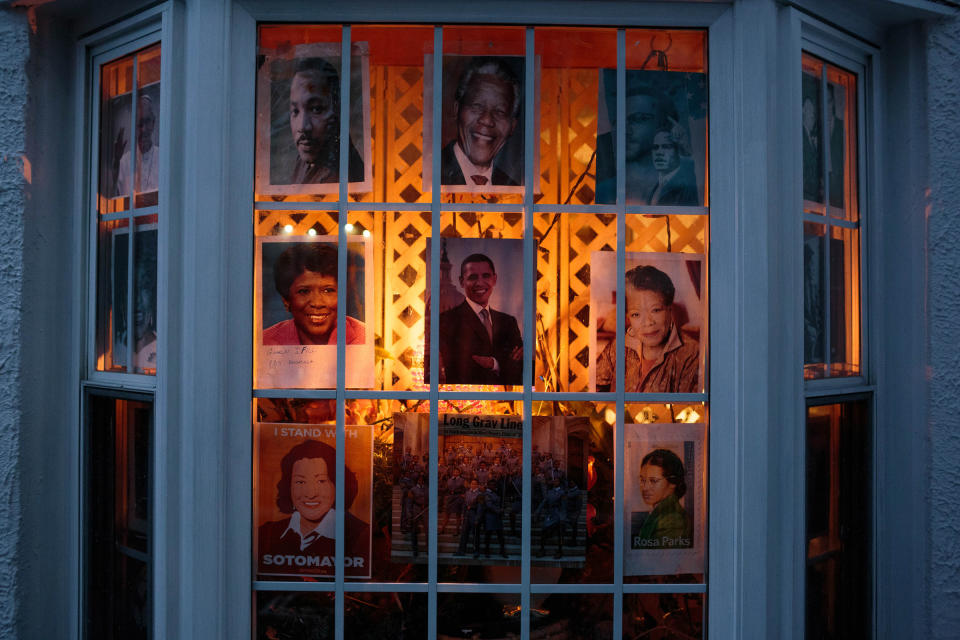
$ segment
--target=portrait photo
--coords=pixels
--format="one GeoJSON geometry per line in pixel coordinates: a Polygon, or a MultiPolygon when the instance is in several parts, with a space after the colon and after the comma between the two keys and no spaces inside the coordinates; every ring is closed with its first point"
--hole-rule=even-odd
{"type": "Polygon", "coordinates": [[[374,365],[372,245],[370,239],[358,235],[348,241],[346,291],[339,291],[337,241],[335,236],[257,237],[255,294],[256,386],[262,388],[332,388],[336,386],[338,333],[344,331],[346,348],[346,386],[354,388],[368,388],[374,385],[374,365]],[[345,328],[338,327],[338,308],[345,304],[345,328]]]}
{"type": "MultiPolygon", "coordinates": [[[[643,70],[626,70],[626,156],[625,160],[626,204],[656,206],[703,206],[705,191],[708,99],[706,74],[702,73],[643,70]]],[[[614,69],[600,69],[597,156],[597,204],[612,204],[616,203],[616,166],[615,157],[617,124],[616,109],[616,74],[614,69]]]]}
{"type": "Polygon", "coordinates": [[[254,549],[258,575],[293,575],[334,576],[334,567],[337,508],[344,513],[345,576],[349,578],[369,578],[371,574],[371,535],[373,464],[372,426],[346,426],[344,505],[336,504],[336,430],[335,425],[256,422],[255,427],[254,493],[254,519],[256,526],[254,549]]]}
{"type": "Polygon", "coordinates": [[[706,425],[690,423],[648,424],[625,424],[624,509],[624,575],[672,575],[684,573],[702,573],[704,569],[706,498],[705,492],[706,464],[706,425]]]}
{"type": "Polygon", "coordinates": [[[625,320],[624,341],[625,374],[624,389],[626,393],[700,393],[704,390],[706,309],[704,304],[705,264],[704,255],[681,253],[632,252],[626,254],[626,272],[622,275],[625,285],[625,307],[619,319],[616,309],[616,253],[609,251],[598,251],[591,254],[590,325],[590,373],[591,391],[615,391],[616,335],[617,320],[625,320]]]}
{"type": "Polygon", "coordinates": [[[112,308],[113,312],[112,339],[112,363],[114,367],[129,366],[132,373],[155,372],[157,365],[157,262],[158,232],[156,224],[138,225],[134,234],[133,335],[128,334],[128,321],[129,243],[130,235],[128,226],[113,229],[111,246],[112,258],[112,308]],[[133,357],[131,362],[128,356],[131,336],[133,340],[133,357]]]}
{"type": "MultiPolygon", "coordinates": [[[[442,77],[441,168],[440,185],[443,193],[522,193],[524,178],[524,56],[478,56],[444,55],[442,77]]],[[[432,152],[433,126],[432,109],[425,109],[424,128],[423,190],[430,191],[432,182],[432,152]]],[[[428,74],[425,80],[425,105],[432,104],[433,95],[432,77],[428,74]]],[[[427,69],[432,67],[432,56],[427,55],[425,64],[427,69]]]]}
{"type": "Polygon", "coordinates": [[[135,206],[140,207],[156,205],[159,182],[159,157],[160,83],[156,82],[140,87],[137,91],[135,125],[132,119],[132,94],[128,93],[111,98],[104,103],[101,119],[99,162],[100,180],[99,195],[106,199],[129,197],[132,191],[135,195],[135,206]]]}
{"type": "MultiPolygon", "coordinates": [[[[313,43],[295,46],[290,52],[261,52],[257,83],[257,133],[256,192],[269,195],[338,193],[340,170],[341,103],[341,72],[341,43],[313,43]]],[[[349,192],[369,191],[372,183],[372,150],[370,112],[369,55],[367,42],[354,43],[351,57],[347,162],[349,192]]]]}
{"type": "MultiPolygon", "coordinates": [[[[523,292],[522,241],[514,239],[443,238],[439,295],[433,296],[429,286],[431,272],[427,270],[428,314],[430,304],[439,304],[440,384],[513,386],[521,384],[523,368],[523,292]]],[[[425,335],[425,352],[429,357],[430,336],[429,329],[425,335]]],[[[429,257],[431,244],[428,238],[426,251],[429,257]]],[[[429,381],[430,371],[429,362],[425,374],[429,381]]]]}

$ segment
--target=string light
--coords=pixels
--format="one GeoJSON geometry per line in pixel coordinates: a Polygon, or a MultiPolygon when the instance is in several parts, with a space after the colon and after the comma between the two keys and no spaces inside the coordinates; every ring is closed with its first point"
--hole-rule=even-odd
{"type": "Polygon", "coordinates": [[[292,233],[294,229],[293,225],[289,224],[288,224],[284,226],[284,229],[285,233],[292,233]]]}

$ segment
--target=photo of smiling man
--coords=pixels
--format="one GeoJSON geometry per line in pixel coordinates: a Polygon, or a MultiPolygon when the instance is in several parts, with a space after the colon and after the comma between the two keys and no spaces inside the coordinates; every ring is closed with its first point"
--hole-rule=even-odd
{"type": "Polygon", "coordinates": [[[372,263],[372,248],[369,240],[359,237],[348,242],[348,288],[341,292],[338,282],[338,247],[335,236],[311,236],[295,238],[274,236],[258,238],[257,262],[261,265],[257,280],[257,298],[260,302],[256,321],[260,337],[256,369],[258,387],[330,388],[335,385],[338,335],[343,331],[346,347],[347,385],[353,387],[368,387],[373,385],[373,337],[364,319],[372,308],[372,276],[368,268],[372,263]],[[341,304],[346,311],[342,327],[337,319],[341,304]]]}
{"type": "MultiPolygon", "coordinates": [[[[340,178],[341,96],[341,64],[338,43],[316,43],[296,47],[294,58],[270,52],[264,56],[258,83],[258,138],[257,191],[271,194],[336,193],[340,178]]],[[[347,170],[351,190],[357,190],[367,181],[370,168],[363,158],[370,158],[369,96],[366,43],[356,43],[351,61],[350,112],[347,170]]]]}
{"type": "MultiPolygon", "coordinates": [[[[523,369],[523,341],[519,321],[523,316],[522,277],[522,240],[508,239],[444,238],[441,259],[440,295],[436,298],[440,306],[439,333],[441,367],[439,380],[443,384],[496,385],[521,385],[523,369]]],[[[429,334],[425,345],[429,348],[429,334]]]]}
{"type": "MultiPolygon", "coordinates": [[[[441,183],[444,192],[492,192],[515,193],[522,192],[523,176],[523,58],[518,56],[460,56],[446,55],[443,60],[443,80],[444,84],[441,165],[441,183]]],[[[429,172],[425,172],[424,179],[429,181],[429,172]]],[[[425,126],[430,124],[425,117],[425,126]]]]}

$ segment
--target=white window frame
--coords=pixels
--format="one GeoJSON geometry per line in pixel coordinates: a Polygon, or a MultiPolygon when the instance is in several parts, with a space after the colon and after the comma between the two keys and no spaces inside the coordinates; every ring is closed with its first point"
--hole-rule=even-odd
{"type": "MultiPolygon", "coordinates": [[[[806,446],[807,408],[813,405],[866,399],[870,415],[872,518],[872,637],[877,637],[877,592],[880,581],[877,558],[878,539],[882,534],[879,520],[878,483],[882,471],[877,453],[880,428],[877,411],[875,356],[880,340],[870,340],[876,333],[876,320],[869,303],[871,291],[876,285],[872,248],[875,221],[881,214],[876,140],[880,92],[877,69],[880,51],[878,47],[792,7],[782,9],[781,36],[787,44],[787,51],[781,59],[781,74],[787,87],[784,109],[785,130],[780,138],[789,156],[784,166],[789,186],[786,190],[784,218],[788,223],[788,256],[786,273],[791,291],[799,292],[786,307],[792,309],[791,323],[795,330],[793,390],[784,406],[787,429],[783,438],[781,462],[786,465],[782,487],[784,497],[793,508],[785,514],[784,526],[792,548],[783,550],[786,556],[792,556],[790,573],[793,579],[784,587],[793,608],[786,620],[792,618],[791,637],[805,638],[805,592],[807,557],[806,524],[806,446]],[[827,377],[804,381],[803,282],[803,223],[814,219],[803,212],[802,161],[801,57],[804,52],[857,75],[857,181],[859,212],[860,286],[860,375],[827,377]]],[[[831,346],[825,342],[827,356],[831,346]]],[[[837,226],[851,226],[841,221],[837,226]]]]}
{"type": "MultiPolygon", "coordinates": [[[[708,67],[710,88],[711,214],[723,223],[712,225],[710,243],[711,302],[732,294],[731,262],[734,224],[728,219],[734,210],[731,170],[734,164],[732,135],[735,127],[723,123],[734,116],[729,107],[733,100],[729,74],[733,59],[731,9],[716,5],[691,5],[680,10],[674,5],[620,6],[570,8],[571,14],[558,16],[555,5],[533,2],[530,12],[517,12],[514,6],[471,8],[405,7],[404,22],[424,24],[612,25],[620,27],[696,27],[708,29],[708,67]],[[716,231],[726,225],[728,232],[716,231]]],[[[365,20],[383,24],[382,16],[393,15],[385,5],[379,13],[373,8],[362,11],[342,7],[306,8],[290,3],[248,2],[233,12],[232,99],[243,106],[232,113],[230,141],[245,143],[231,145],[236,184],[230,188],[228,210],[240,220],[254,211],[252,155],[254,73],[258,22],[350,23],[365,20]]],[[[734,403],[716,401],[720,396],[733,397],[735,380],[723,374],[725,359],[717,354],[717,343],[733,344],[731,323],[717,318],[718,309],[711,303],[711,386],[708,393],[690,398],[696,402],[710,398],[710,484],[709,563],[707,576],[721,576],[734,568],[727,566],[734,537],[736,492],[730,486],[736,423],[728,412],[734,403]]],[[[437,591],[514,592],[520,594],[524,617],[529,616],[530,592],[614,593],[614,635],[619,638],[621,624],[621,594],[703,590],[679,585],[624,585],[616,567],[614,584],[588,587],[576,585],[470,585],[463,589],[448,584],[437,586],[434,560],[431,565],[433,581],[419,584],[344,583],[340,569],[334,587],[339,605],[345,591],[415,591],[428,593],[428,623],[432,632],[436,630],[436,595],[437,591]]],[[[226,530],[236,535],[227,564],[235,568],[236,598],[245,585],[247,603],[253,586],[268,587],[268,583],[252,583],[250,560],[252,514],[248,506],[243,512],[227,514],[226,530]]],[[[237,395],[244,393],[248,400],[230,409],[230,439],[245,456],[236,460],[253,460],[250,445],[250,398],[251,362],[248,346],[236,351],[247,354],[247,361],[236,360],[232,371],[243,371],[243,379],[236,382],[237,395]]],[[[708,600],[710,632],[723,637],[734,625],[732,591],[710,581],[708,600]]],[[[249,464],[231,466],[229,484],[251,504],[251,468],[249,464]]],[[[253,247],[252,224],[234,224],[230,245],[253,247]]],[[[235,315],[252,318],[252,296],[249,286],[237,289],[235,299],[244,301],[235,315]]],[[[618,495],[623,493],[622,429],[618,429],[615,464],[618,495]]],[[[248,255],[236,257],[231,271],[253,273],[252,249],[248,255]]],[[[340,203],[342,224],[349,209],[368,210],[370,205],[340,203]]],[[[616,558],[621,555],[622,531],[615,530],[616,558]]],[[[395,397],[403,394],[395,392],[368,392],[364,395],[395,397]]],[[[296,583],[283,583],[283,590],[310,589],[296,583]]],[[[301,393],[285,390],[269,394],[295,398],[301,393]]],[[[337,617],[336,638],[343,638],[343,620],[337,617]]],[[[424,205],[398,205],[395,209],[424,209],[424,205]]],[[[250,628],[239,622],[235,633],[250,633],[250,628]]],[[[536,212],[532,201],[515,208],[536,212]]],[[[429,526],[435,531],[437,512],[433,508],[429,526]]],[[[344,394],[342,388],[325,394],[340,399],[344,394]]],[[[431,482],[432,504],[436,505],[436,482],[431,482]]],[[[439,223],[440,205],[434,202],[433,214],[439,223]]],[[[431,475],[436,478],[436,460],[431,461],[431,475]]],[[[529,145],[527,164],[532,162],[533,145],[529,145]]],[[[670,401],[683,401],[683,396],[670,395],[670,401]]],[[[249,343],[249,325],[245,326],[244,339],[249,343]]],[[[532,56],[532,42],[528,41],[528,56],[532,56]]],[[[528,74],[528,93],[534,77],[528,74]]],[[[617,234],[621,242],[624,236],[622,227],[617,234]]],[[[527,226],[532,225],[532,216],[527,215],[527,226]]],[[[249,626],[252,616],[247,615],[244,622],[249,626]]],[[[324,393],[307,392],[312,398],[324,393]]],[[[526,121],[534,123],[530,112],[526,121]]],[[[524,567],[530,566],[528,553],[524,567]]],[[[546,206],[552,211],[564,208],[546,206]]],[[[434,114],[435,127],[440,119],[434,114]]],[[[646,401],[658,401],[652,395],[646,401]]]]}

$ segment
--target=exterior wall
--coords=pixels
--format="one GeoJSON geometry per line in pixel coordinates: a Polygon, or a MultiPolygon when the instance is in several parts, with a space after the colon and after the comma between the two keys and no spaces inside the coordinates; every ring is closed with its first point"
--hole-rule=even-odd
{"type": "Polygon", "coordinates": [[[13,637],[18,615],[17,599],[20,589],[17,567],[17,551],[21,527],[20,476],[18,463],[20,451],[21,400],[19,390],[21,367],[21,312],[23,265],[23,228],[25,199],[23,161],[26,150],[27,63],[30,51],[28,22],[23,12],[0,6],[0,107],[0,229],[4,230],[0,235],[0,637],[13,637]]]}
{"type": "Polygon", "coordinates": [[[929,592],[930,638],[954,638],[960,625],[960,464],[960,348],[960,261],[957,256],[960,242],[960,113],[960,19],[938,21],[929,25],[927,59],[930,184],[928,224],[929,432],[930,444],[929,484],[930,541],[929,592]]]}

